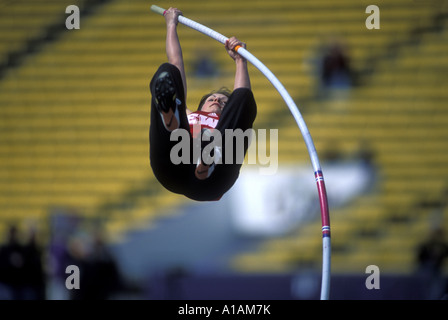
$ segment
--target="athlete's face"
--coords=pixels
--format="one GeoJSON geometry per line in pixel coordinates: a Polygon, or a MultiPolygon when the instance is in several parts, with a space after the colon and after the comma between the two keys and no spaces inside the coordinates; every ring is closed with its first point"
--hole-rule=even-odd
{"type": "Polygon", "coordinates": [[[216,93],[217,94],[213,94],[207,98],[202,107],[201,110],[205,112],[213,112],[219,115],[220,115],[228,100],[228,97],[222,94],[216,93]]]}

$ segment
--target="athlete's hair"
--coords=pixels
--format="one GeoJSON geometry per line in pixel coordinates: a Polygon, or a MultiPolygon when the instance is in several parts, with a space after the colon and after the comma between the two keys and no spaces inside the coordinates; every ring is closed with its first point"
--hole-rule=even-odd
{"type": "Polygon", "coordinates": [[[197,110],[200,111],[208,97],[209,97],[214,94],[222,94],[228,97],[229,98],[231,94],[231,91],[226,87],[221,87],[220,89],[216,90],[213,91],[203,96],[201,99],[197,110]]]}

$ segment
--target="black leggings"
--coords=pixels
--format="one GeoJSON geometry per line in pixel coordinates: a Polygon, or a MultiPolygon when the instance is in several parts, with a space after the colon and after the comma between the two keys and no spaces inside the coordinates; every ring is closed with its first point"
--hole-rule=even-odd
{"type": "MultiPolygon", "coordinates": [[[[151,114],[149,135],[150,153],[150,163],[155,176],[164,187],[174,193],[182,194],[191,199],[199,201],[210,201],[219,200],[234,184],[238,177],[242,163],[234,158],[231,164],[224,162],[226,141],[224,133],[226,129],[240,129],[244,131],[251,129],[257,113],[257,107],[251,90],[246,88],[239,88],[233,91],[221,115],[216,128],[222,134],[223,158],[223,163],[217,165],[209,178],[202,180],[197,179],[195,175],[196,162],[193,158],[193,142],[186,113],[185,96],[180,72],[177,67],[168,63],[164,63],[159,68],[150,82],[151,100],[151,114]],[[190,139],[190,152],[191,158],[189,163],[174,164],[170,158],[171,149],[180,141],[170,141],[170,134],[163,125],[161,117],[155,106],[154,95],[154,86],[155,80],[161,72],[169,72],[174,80],[177,97],[181,102],[179,107],[180,128],[188,131],[190,139]]],[[[246,153],[248,146],[247,140],[244,147],[244,154],[246,153]]],[[[233,156],[237,154],[236,145],[234,144],[233,156]]]]}

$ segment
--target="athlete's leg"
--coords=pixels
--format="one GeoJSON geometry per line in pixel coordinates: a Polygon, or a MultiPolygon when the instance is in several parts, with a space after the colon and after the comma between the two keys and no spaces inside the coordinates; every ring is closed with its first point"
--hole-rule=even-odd
{"type": "Polygon", "coordinates": [[[176,125],[181,130],[189,130],[188,120],[186,114],[186,109],[183,85],[179,70],[173,64],[163,63],[154,75],[150,83],[151,99],[151,106],[149,138],[150,150],[150,163],[154,174],[161,184],[171,191],[177,193],[182,193],[182,188],[185,181],[185,164],[174,164],[170,156],[171,150],[178,142],[170,139],[172,133],[168,130],[170,126],[168,124],[177,122],[176,125]],[[173,113],[177,111],[178,117],[172,119],[173,113]],[[165,95],[161,95],[161,91],[165,91],[165,95]]]}

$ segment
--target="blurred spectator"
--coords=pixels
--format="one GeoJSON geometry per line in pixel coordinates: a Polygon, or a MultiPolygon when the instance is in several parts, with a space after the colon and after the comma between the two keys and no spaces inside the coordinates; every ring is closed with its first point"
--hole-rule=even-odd
{"type": "Polygon", "coordinates": [[[193,68],[195,76],[199,78],[208,78],[217,76],[219,72],[218,71],[219,67],[217,65],[208,54],[201,51],[195,56],[197,57],[195,61],[194,60],[193,68]]]}
{"type": "Polygon", "coordinates": [[[28,300],[45,299],[45,277],[41,257],[41,252],[37,245],[34,232],[30,235],[29,243],[24,245],[20,242],[19,231],[18,227],[14,225],[9,228],[5,244],[0,249],[0,282],[2,285],[2,292],[0,295],[2,299],[21,300],[28,300]]]}
{"type": "Polygon", "coordinates": [[[422,243],[419,248],[417,257],[420,270],[426,273],[433,274],[441,274],[443,264],[448,257],[448,244],[445,239],[445,234],[443,228],[439,227],[433,230],[429,236],[428,240],[422,243]]]}
{"type": "Polygon", "coordinates": [[[0,284],[2,282],[5,299],[19,300],[23,300],[23,277],[25,265],[25,258],[24,249],[19,240],[18,231],[17,226],[11,226],[8,231],[6,242],[0,249],[0,284]]]}
{"type": "Polygon", "coordinates": [[[182,279],[188,276],[188,272],[183,266],[179,265],[179,266],[174,267],[167,270],[165,276],[165,280],[166,290],[167,290],[165,299],[170,300],[179,300],[184,299],[184,294],[181,283],[182,279]]]}
{"type": "Polygon", "coordinates": [[[122,283],[121,276],[116,263],[115,259],[107,247],[101,234],[97,233],[93,235],[93,241],[90,248],[86,248],[79,239],[71,242],[70,248],[71,264],[78,266],[80,273],[80,289],[75,289],[71,290],[71,299],[76,300],[104,300],[111,299],[115,293],[121,289],[122,283]]]}
{"type": "Polygon", "coordinates": [[[87,288],[86,293],[86,297],[90,299],[109,299],[121,288],[121,277],[115,259],[104,242],[103,235],[98,231],[94,236],[94,240],[92,250],[87,260],[86,283],[87,288]]]}
{"type": "Polygon", "coordinates": [[[351,86],[351,79],[350,60],[348,56],[344,51],[341,45],[337,43],[333,43],[329,45],[329,46],[327,51],[323,57],[322,66],[322,80],[323,84],[327,87],[338,88],[346,88],[351,86]]]}
{"type": "Polygon", "coordinates": [[[443,277],[442,267],[448,257],[448,244],[446,240],[443,228],[437,227],[430,233],[429,238],[418,247],[417,254],[418,271],[422,275],[429,278],[429,288],[428,299],[440,299],[446,290],[446,282],[443,277]]]}
{"type": "Polygon", "coordinates": [[[42,261],[43,252],[37,241],[37,236],[35,230],[31,230],[29,236],[28,242],[24,245],[25,262],[24,273],[25,289],[27,293],[27,298],[35,300],[43,300],[47,297],[45,296],[46,286],[46,276],[44,268],[42,261]]]}
{"type": "Polygon", "coordinates": [[[336,95],[339,97],[344,96],[354,84],[353,70],[352,70],[350,58],[346,47],[339,40],[332,40],[326,44],[321,48],[319,66],[318,64],[319,89],[318,96],[322,98],[333,97],[336,95]]]}

